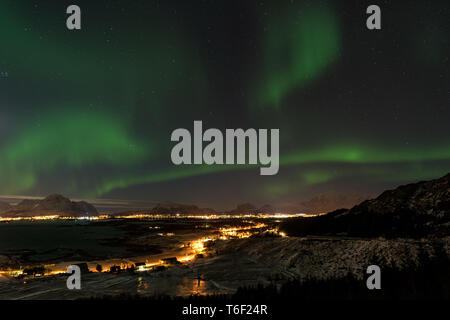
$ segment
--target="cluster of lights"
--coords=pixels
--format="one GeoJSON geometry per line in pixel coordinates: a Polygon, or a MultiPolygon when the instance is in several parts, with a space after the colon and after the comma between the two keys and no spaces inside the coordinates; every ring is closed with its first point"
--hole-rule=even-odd
{"type": "Polygon", "coordinates": [[[171,232],[167,232],[169,233],[157,233],[158,236],[170,236],[168,237],[173,236],[175,235],[175,234],[171,232]]]}
{"type": "MultiPolygon", "coordinates": [[[[180,262],[188,262],[193,260],[200,254],[206,254],[206,243],[213,240],[225,240],[233,238],[247,238],[267,227],[267,225],[263,223],[256,223],[244,220],[244,222],[254,223],[253,225],[236,227],[224,227],[219,229],[219,235],[213,238],[206,237],[191,242],[189,246],[192,251],[187,254],[176,258],[180,262]]],[[[105,215],[93,217],[63,217],[56,215],[44,216],[20,218],[0,218],[0,221],[33,220],[69,219],[84,220],[96,220],[109,218],[110,217],[105,215]]],[[[151,270],[153,267],[164,264],[163,261],[155,262],[151,262],[146,261],[145,265],[139,265],[134,271],[143,272],[151,270]]],[[[251,215],[239,216],[234,215],[230,216],[216,216],[182,216],[183,218],[190,217],[210,219],[214,219],[226,217],[241,218],[245,217],[248,218],[255,217],[251,215]]],[[[16,277],[22,275],[24,270],[12,270],[0,271],[0,276],[9,276],[16,277]]],[[[44,274],[35,276],[41,276],[63,274],[67,272],[64,270],[51,270],[47,265],[44,274]]],[[[169,216],[157,215],[139,215],[135,216],[125,216],[128,218],[168,217],[169,216]]],[[[277,230],[279,229],[270,229],[265,231],[277,234],[285,238],[286,234],[277,230]]],[[[122,263],[119,265],[122,270],[131,268],[135,265],[133,264],[122,263]]],[[[162,233],[159,235],[168,236],[173,236],[173,233],[162,233]]],[[[159,229],[160,227],[156,226],[154,227],[149,227],[149,229],[159,229]]],[[[91,267],[90,271],[99,272],[91,267]]],[[[109,272],[106,268],[103,272],[109,272]]],[[[276,217],[281,218],[278,214],[276,217]]],[[[261,217],[259,214],[257,217],[261,217]]]]}
{"type": "Polygon", "coordinates": [[[0,217],[0,222],[19,221],[31,221],[52,220],[57,220],[55,219],[64,220],[89,220],[87,221],[95,220],[99,220],[112,218],[108,215],[90,216],[75,217],[71,216],[64,216],[55,214],[53,215],[36,216],[24,217],[0,217]]]}
{"type": "Polygon", "coordinates": [[[262,219],[281,219],[286,218],[301,217],[316,216],[316,214],[307,214],[303,213],[289,214],[280,213],[268,214],[222,214],[198,215],[188,215],[178,214],[174,215],[170,214],[153,214],[142,213],[138,214],[119,216],[115,216],[116,218],[125,219],[203,219],[207,220],[230,219],[257,218],[262,219]]]}
{"type": "Polygon", "coordinates": [[[245,238],[249,237],[255,233],[251,231],[257,229],[259,229],[257,230],[267,227],[267,225],[263,223],[259,223],[251,226],[237,227],[225,228],[221,228],[219,229],[220,233],[219,239],[224,240],[226,240],[232,238],[245,238]]]}
{"type": "Polygon", "coordinates": [[[24,217],[0,217],[0,221],[7,221],[5,222],[11,221],[30,220],[52,220],[60,218],[60,216],[58,215],[48,215],[46,216],[42,216],[24,217]]]}
{"type": "Polygon", "coordinates": [[[269,229],[265,231],[266,233],[273,234],[283,237],[287,237],[287,234],[284,232],[280,232],[278,228],[273,228],[275,229],[269,229]]]}
{"type": "Polygon", "coordinates": [[[178,214],[174,215],[168,214],[151,214],[143,213],[141,214],[125,215],[113,216],[109,215],[89,216],[85,216],[79,217],[59,215],[58,214],[41,216],[23,217],[0,217],[0,222],[4,221],[6,222],[10,221],[31,220],[53,220],[57,219],[66,220],[99,220],[115,218],[122,219],[202,219],[207,220],[230,219],[242,219],[246,218],[269,219],[279,219],[299,217],[310,217],[322,215],[325,213],[311,214],[300,213],[294,214],[285,214],[281,213],[269,214],[222,214],[200,215],[182,215],[178,214]]]}

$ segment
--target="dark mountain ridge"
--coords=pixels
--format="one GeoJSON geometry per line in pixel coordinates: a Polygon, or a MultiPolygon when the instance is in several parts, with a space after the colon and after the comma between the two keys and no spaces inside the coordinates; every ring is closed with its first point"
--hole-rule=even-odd
{"type": "Polygon", "coordinates": [[[332,191],[329,192],[321,193],[314,197],[306,201],[301,202],[298,207],[297,211],[304,213],[319,213],[330,212],[342,208],[350,208],[370,198],[371,197],[359,194],[343,193],[332,191]]]}
{"type": "Polygon", "coordinates": [[[84,216],[97,216],[98,214],[97,209],[92,205],[84,201],[75,202],[59,194],[52,194],[41,200],[29,199],[22,200],[21,202],[14,206],[10,205],[3,208],[3,211],[0,206],[0,216],[5,217],[23,217],[47,215],[73,216],[77,217],[84,216]]]}
{"type": "Polygon", "coordinates": [[[320,217],[291,219],[281,226],[288,234],[301,236],[308,235],[343,235],[363,237],[374,237],[378,236],[391,237],[406,237],[417,238],[425,236],[448,236],[450,220],[450,173],[441,178],[428,181],[423,181],[402,186],[392,190],[385,191],[377,198],[365,201],[349,210],[345,209],[337,210],[320,217]]]}
{"type": "Polygon", "coordinates": [[[167,215],[195,215],[199,216],[217,213],[214,209],[210,208],[201,208],[195,205],[187,204],[183,204],[171,202],[164,202],[156,205],[155,207],[146,209],[146,208],[139,209],[135,210],[131,210],[123,211],[112,214],[114,216],[127,216],[139,214],[167,215]]]}

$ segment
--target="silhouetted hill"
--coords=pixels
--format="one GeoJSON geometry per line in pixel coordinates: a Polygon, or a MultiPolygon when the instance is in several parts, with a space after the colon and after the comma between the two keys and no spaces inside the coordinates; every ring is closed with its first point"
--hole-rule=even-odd
{"type": "Polygon", "coordinates": [[[0,213],[4,211],[9,210],[12,206],[8,203],[4,202],[0,202],[0,213]]]}
{"type": "Polygon", "coordinates": [[[327,192],[325,193],[321,193],[307,201],[301,202],[299,206],[298,212],[309,213],[319,213],[328,212],[342,208],[351,208],[356,205],[369,198],[365,196],[358,194],[349,194],[337,192],[327,192]]]}
{"type": "Polygon", "coordinates": [[[277,211],[276,208],[275,209],[272,205],[267,204],[263,205],[260,209],[259,207],[258,212],[263,213],[275,213],[277,211]]]}
{"type": "Polygon", "coordinates": [[[215,213],[215,210],[210,208],[201,208],[195,205],[189,205],[170,202],[165,202],[156,205],[156,206],[150,209],[131,210],[120,212],[115,213],[112,215],[119,216],[126,216],[138,214],[171,215],[206,215],[215,213]]]}
{"type": "Polygon", "coordinates": [[[26,210],[31,210],[42,200],[28,199],[24,199],[14,207],[15,209],[26,210]]]}
{"type": "Polygon", "coordinates": [[[96,208],[92,205],[84,201],[75,202],[58,194],[52,194],[41,200],[35,200],[25,199],[18,204],[2,210],[0,209],[0,215],[3,217],[24,217],[28,216],[51,215],[56,214],[62,216],[94,216],[98,215],[96,208]]]}
{"type": "Polygon", "coordinates": [[[209,208],[200,208],[195,205],[188,205],[169,202],[159,204],[150,210],[150,213],[155,214],[169,214],[192,215],[201,215],[214,213],[214,210],[209,208]]]}
{"type": "Polygon", "coordinates": [[[349,209],[358,204],[373,197],[368,195],[353,193],[347,193],[332,191],[331,191],[318,194],[311,198],[300,202],[284,202],[277,205],[277,209],[279,212],[292,213],[302,213],[313,214],[330,212],[338,209],[345,208],[349,209]]]}
{"type": "Polygon", "coordinates": [[[241,204],[238,204],[236,208],[225,213],[232,214],[253,214],[268,213],[272,213],[276,212],[276,207],[275,209],[272,205],[266,204],[259,208],[258,208],[254,205],[250,203],[245,203],[241,204]]]}
{"type": "Polygon", "coordinates": [[[425,181],[401,186],[393,190],[389,190],[384,192],[376,199],[365,201],[351,209],[347,214],[360,214],[366,212],[378,215],[392,215],[399,212],[408,211],[415,215],[427,215],[436,218],[441,218],[450,213],[450,173],[441,178],[429,181],[425,181]]]}
{"type": "Polygon", "coordinates": [[[321,217],[292,219],[282,224],[282,229],[292,235],[311,235],[315,234],[324,235],[343,234],[351,236],[372,237],[376,236],[397,237],[411,237],[415,238],[430,235],[445,236],[449,234],[450,195],[450,173],[442,178],[405,185],[385,192],[375,199],[365,201],[349,210],[344,209],[335,211],[321,217]]]}

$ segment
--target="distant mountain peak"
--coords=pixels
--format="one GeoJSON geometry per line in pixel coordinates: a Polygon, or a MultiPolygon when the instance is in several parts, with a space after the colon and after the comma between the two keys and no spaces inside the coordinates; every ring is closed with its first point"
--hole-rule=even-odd
{"type": "Polygon", "coordinates": [[[367,200],[355,206],[349,210],[338,210],[316,218],[300,219],[286,226],[286,230],[295,235],[306,235],[310,234],[333,235],[339,234],[362,237],[374,237],[378,236],[418,238],[428,236],[448,237],[450,229],[450,173],[438,179],[408,184],[392,190],[387,190],[375,199],[367,200]]]}
{"type": "Polygon", "coordinates": [[[51,194],[49,195],[42,200],[44,201],[70,201],[69,199],[65,197],[60,194],[51,194]]]}
{"type": "Polygon", "coordinates": [[[92,205],[84,201],[75,202],[59,194],[52,194],[41,200],[35,199],[25,199],[15,206],[4,206],[0,206],[0,216],[7,217],[35,216],[44,215],[51,215],[56,214],[64,216],[94,216],[98,215],[97,209],[92,205]]]}
{"type": "Polygon", "coordinates": [[[332,191],[321,193],[306,201],[300,203],[297,210],[300,212],[309,213],[319,213],[328,212],[339,209],[344,208],[349,209],[365,200],[369,199],[369,196],[355,193],[345,193],[332,191]]]}
{"type": "Polygon", "coordinates": [[[409,211],[415,214],[430,214],[439,217],[450,214],[450,173],[440,178],[428,181],[422,181],[400,186],[395,189],[384,191],[381,195],[374,199],[365,201],[351,209],[348,213],[357,213],[361,211],[371,212],[377,214],[391,214],[400,211],[409,211]]]}

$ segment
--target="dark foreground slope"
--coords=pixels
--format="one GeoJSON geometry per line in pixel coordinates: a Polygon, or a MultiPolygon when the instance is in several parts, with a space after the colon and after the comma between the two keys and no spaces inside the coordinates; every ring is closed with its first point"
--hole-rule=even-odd
{"type": "Polygon", "coordinates": [[[385,192],[375,199],[365,201],[349,210],[344,209],[335,211],[323,216],[312,218],[299,218],[289,220],[280,227],[290,235],[298,236],[309,235],[343,235],[363,237],[373,237],[378,236],[391,237],[406,237],[417,238],[427,236],[449,236],[450,210],[450,173],[443,177],[438,179],[405,185],[385,192]]]}

